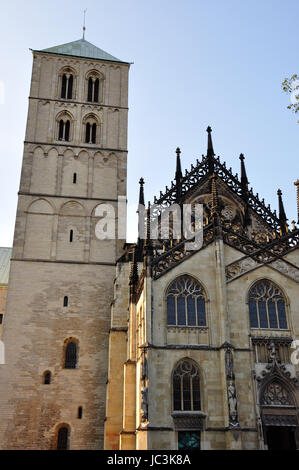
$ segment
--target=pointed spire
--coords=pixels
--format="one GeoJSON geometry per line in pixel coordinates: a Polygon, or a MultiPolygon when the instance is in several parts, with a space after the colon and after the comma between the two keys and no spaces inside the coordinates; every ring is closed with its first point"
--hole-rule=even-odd
{"type": "Polygon", "coordinates": [[[241,153],[239,158],[241,162],[241,180],[242,196],[245,203],[244,226],[246,226],[250,224],[250,219],[248,201],[248,187],[249,183],[246,172],[245,164],[244,162],[245,158],[243,154],[241,153]]]}
{"type": "Polygon", "coordinates": [[[143,206],[145,205],[144,198],[144,184],[145,182],[143,178],[141,177],[139,181],[140,188],[139,193],[139,205],[143,205],[143,206]]]}
{"type": "Polygon", "coordinates": [[[176,170],[175,175],[176,187],[177,199],[178,201],[181,197],[182,191],[182,179],[183,177],[181,167],[181,161],[180,157],[181,151],[179,147],[177,147],[176,152],[176,170]]]}
{"type": "Polygon", "coordinates": [[[280,222],[281,234],[283,234],[287,233],[288,229],[286,213],[285,212],[283,203],[282,198],[282,193],[280,189],[278,189],[277,193],[278,197],[279,207],[279,218],[280,222]]]}
{"type": "Polygon", "coordinates": [[[244,161],[245,159],[244,155],[241,152],[239,159],[240,157],[241,165],[241,184],[244,189],[248,190],[248,186],[249,182],[247,178],[246,170],[244,161]]]}
{"type": "Polygon", "coordinates": [[[297,215],[298,219],[297,223],[299,224],[299,179],[295,182],[294,183],[295,187],[296,185],[297,191],[297,215]]]}
{"type": "Polygon", "coordinates": [[[139,199],[137,212],[138,216],[138,234],[137,247],[135,257],[137,261],[141,261],[142,260],[143,252],[144,236],[145,224],[145,214],[144,187],[144,179],[141,177],[139,181],[140,188],[139,191],[139,199]]]}
{"type": "Polygon", "coordinates": [[[206,130],[208,134],[207,154],[208,161],[208,165],[209,173],[212,174],[214,173],[214,158],[215,154],[214,152],[211,134],[212,130],[210,126],[208,126],[208,127],[206,130]]]}
{"type": "Polygon", "coordinates": [[[151,213],[150,206],[150,202],[148,202],[148,208],[146,211],[146,235],[144,245],[144,255],[145,257],[153,255],[152,254],[152,247],[151,234],[151,230],[150,211],[151,213]]]}
{"type": "Polygon", "coordinates": [[[175,177],[176,181],[180,180],[182,177],[181,162],[180,157],[181,151],[179,147],[177,147],[176,152],[176,170],[175,177]]]}
{"type": "Polygon", "coordinates": [[[134,245],[132,255],[131,269],[130,272],[129,281],[130,291],[131,297],[134,297],[136,293],[136,289],[138,282],[139,279],[138,272],[137,258],[136,253],[137,247],[138,246],[134,245]]]}

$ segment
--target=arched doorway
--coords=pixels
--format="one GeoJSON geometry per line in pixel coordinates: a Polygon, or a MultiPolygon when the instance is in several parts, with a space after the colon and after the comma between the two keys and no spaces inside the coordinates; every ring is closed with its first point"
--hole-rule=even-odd
{"type": "Polygon", "coordinates": [[[296,450],[296,442],[295,433],[298,422],[296,402],[290,385],[280,377],[276,376],[266,380],[261,390],[260,399],[261,415],[263,427],[264,441],[269,450],[296,450]]]}

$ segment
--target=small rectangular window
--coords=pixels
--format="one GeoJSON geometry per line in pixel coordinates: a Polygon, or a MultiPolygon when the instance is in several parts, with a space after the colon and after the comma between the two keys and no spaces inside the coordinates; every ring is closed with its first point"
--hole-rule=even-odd
{"type": "Polygon", "coordinates": [[[3,314],[0,314],[0,324],[2,324],[3,320],[3,314]]]}
{"type": "Polygon", "coordinates": [[[191,450],[195,449],[199,450],[200,448],[200,432],[196,431],[186,432],[188,431],[179,431],[178,434],[178,450],[191,450]]]}

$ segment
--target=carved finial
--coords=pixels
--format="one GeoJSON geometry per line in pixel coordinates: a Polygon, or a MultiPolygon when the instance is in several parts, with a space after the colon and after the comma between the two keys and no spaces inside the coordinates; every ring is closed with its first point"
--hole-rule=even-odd
{"type": "Polygon", "coordinates": [[[144,200],[144,184],[145,182],[143,178],[141,177],[139,181],[140,188],[139,193],[139,205],[143,205],[143,207],[145,203],[144,200]]]}
{"type": "Polygon", "coordinates": [[[207,154],[208,162],[209,173],[212,174],[214,173],[214,158],[215,154],[214,152],[211,134],[212,130],[210,126],[208,126],[208,127],[206,130],[208,134],[207,154]]]}
{"type": "Polygon", "coordinates": [[[246,170],[244,161],[245,159],[244,155],[241,153],[239,158],[241,162],[241,179],[242,197],[246,204],[245,210],[244,223],[246,227],[250,222],[250,218],[248,204],[248,186],[249,182],[247,178],[246,170]]]}
{"type": "Polygon", "coordinates": [[[177,199],[178,201],[181,197],[181,192],[182,188],[181,186],[183,175],[182,176],[181,163],[181,158],[180,160],[181,151],[179,147],[177,147],[176,152],[176,169],[175,178],[177,189],[177,199]]]}
{"type": "Polygon", "coordinates": [[[288,229],[286,213],[285,212],[283,203],[282,198],[282,192],[279,188],[277,192],[278,197],[279,207],[279,218],[280,224],[281,234],[283,234],[287,233],[288,229]]]}
{"type": "Polygon", "coordinates": [[[145,258],[152,255],[152,250],[151,231],[151,223],[150,218],[151,206],[149,201],[148,203],[148,207],[146,211],[146,235],[144,245],[144,254],[145,258]]]}
{"type": "Polygon", "coordinates": [[[131,297],[133,297],[135,295],[136,291],[136,287],[138,283],[139,278],[138,273],[138,269],[136,251],[137,248],[135,244],[134,246],[132,256],[131,268],[130,273],[129,282],[131,297]]]}
{"type": "Polygon", "coordinates": [[[298,225],[299,223],[299,179],[295,182],[294,183],[295,187],[296,185],[297,191],[297,209],[298,225]]]}

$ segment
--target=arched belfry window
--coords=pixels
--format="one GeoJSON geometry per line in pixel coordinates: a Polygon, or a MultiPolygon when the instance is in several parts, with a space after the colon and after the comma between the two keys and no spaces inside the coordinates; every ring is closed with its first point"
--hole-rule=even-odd
{"type": "Polygon", "coordinates": [[[102,92],[103,78],[101,74],[96,71],[92,71],[88,74],[87,79],[87,101],[89,102],[93,102],[97,103],[101,101],[102,101],[102,92]]]}
{"type": "Polygon", "coordinates": [[[199,368],[194,362],[187,359],[184,359],[176,366],[173,372],[173,407],[174,411],[199,411],[201,407],[200,400],[200,379],[199,368]]]}
{"type": "Polygon", "coordinates": [[[269,329],[267,328],[280,329],[287,329],[288,327],[287,323],[286,306],[285,298],[280,288],[271,281],[264,279],[256,282],[251,288],[249,292],[248,300],[250,320],[250,327],[254,328],[269,329]]]}
{"type": "Polygon", "coordinates": [[[77,342],[73,341],[75,340],[71,340],[69,341],[68,341],[65,347],[65,357],[64,368],[69,369],[75,369],[77,365],[77,361],[78,351],[77,342]]]}
{"type": "Polygon", "coordinates": [[[65,99],[72,99],[74,94],[75,71],[73,69],[66,67],[60,73],[60,98],[65,99]]]}
{"type": "Polygon", "coordinates": [[[71,117],[67,112],[60,114],[57,119],[58,131],[58,140],[64,141],[68,141],[67,142],[71,140],[71,117]]]}
{"type": "Polygon", "coordinates": [[[97,118],[93,115],[90,115],[85,118],[83,122],[84,130],[84,139],[85,143],[92,144],[96,144],[98,141],[98,129],[99,127],[97,118]]]}
{"type": "Polygon", "coordinates": [[[58,430],[57,439],[56,450],[68,450],[69,446],[69,428],[65,426],[63,426],[58,430]]]}
{"type": "Polygon", "coordinates": [[[168,288],[166,295],[167,309],[167,322],[168,326],[207,326],[206,317],[206,300],[204,291],[200,283],[192,277],[185,275],[174,280],[168,288]]]}

